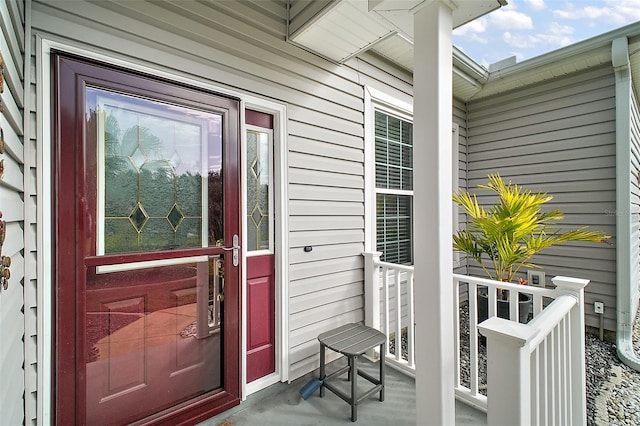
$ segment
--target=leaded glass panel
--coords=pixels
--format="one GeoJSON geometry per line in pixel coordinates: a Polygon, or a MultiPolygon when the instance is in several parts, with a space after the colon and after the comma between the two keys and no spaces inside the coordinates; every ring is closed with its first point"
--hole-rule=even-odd
{"type": "Polygon", "coordinates": [[[270,133],[252,130],[248,130],[247,135],[247,153],[246,157],[247,165],[247,246],[248,251],[263,250],[270,250],[271,228],[270,184],[272,179],[270,161],[270,133]]]}
{"type": "Polygon", "coordinates": [[[220,115],[94,88],[86,88],[89,120],[96,118],[98,133],[97,174],[97,254],[122,253],[204,247],[222,238],[222,120],[220,115]]]}

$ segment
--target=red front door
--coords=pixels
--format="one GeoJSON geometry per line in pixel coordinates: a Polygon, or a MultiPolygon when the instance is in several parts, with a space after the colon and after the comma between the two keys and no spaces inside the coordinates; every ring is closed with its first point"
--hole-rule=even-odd
{"type": "Polygon", "coordinates": [[[197,421],[240,403],[239,354],[240,319],[239,186],[239,101],[78,59],[54,56],[56,113],[55,132],[56,307],[55,390],[57,424],[179,423],[197,421]]]}
{"type": "Polygon", "coordinates": [[[273,116],[258,111],[248,110],[244,113],[247,127],[246,142],[247,198],[246,202],[247,218],[247,287],[247,336],[246,341],[247,351],[246,368],[247,382],[249,383],[275,372],[276,357],[275,324],[275,236],[273,153],[273,116]]]}

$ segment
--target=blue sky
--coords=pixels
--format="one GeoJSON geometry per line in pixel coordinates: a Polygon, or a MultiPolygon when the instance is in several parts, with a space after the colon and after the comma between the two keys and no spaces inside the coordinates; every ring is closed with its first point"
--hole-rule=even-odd
{"type": "Polygon", "coordinates": [[[525,60],[592,37],[632,23],[640,21],[640,0],[508,0],[508,5],[455,30],[453,34],[453,44],[481,65],[487,67],[491,64],[515,55],[518,63],[525,60]]]}

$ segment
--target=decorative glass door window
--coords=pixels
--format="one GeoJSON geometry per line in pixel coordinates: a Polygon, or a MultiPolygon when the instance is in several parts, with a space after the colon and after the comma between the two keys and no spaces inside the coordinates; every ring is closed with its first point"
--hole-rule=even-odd
{"type": "Polygon", "coordinates": [[[249,126],[246,135],[247,171],[247,251],[254,251],[267,250],[273,253],[273,240],[272,236],[273,230],[273,202],[271,192],[273,185],[273,179],[271,171],[272,155],[271,148],[271,132],[249,126]]]}
{"type": "Polygon", "coordinates": [[[87,96],[95,99],[98,136],[97,159],[97,220],[96,255],[200,248],[213,245],[222,238],[222,118],[218,114],[94,88],[87,88],[87,96]]]}

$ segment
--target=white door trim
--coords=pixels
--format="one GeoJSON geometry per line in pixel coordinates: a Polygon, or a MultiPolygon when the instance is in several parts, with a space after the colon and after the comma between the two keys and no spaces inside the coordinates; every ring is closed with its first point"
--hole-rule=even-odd
{"type": "MultiPolygon", "coordinates": [[[[98,51],[95,46],[87,46],[69,40],[36,33],[37,117],[37,186],[40,190],[37,195],[37,266],[38,288],[37,300],[38,306],[37,330],[38,334],[38,405],[37,418],[44,423],[52,418],[53,349],[52,298],[53,261],[52,238],[53,225],[52,221],[53,195],[51,190],[52,162],[51,141],[52,110],[51,103],[51,50],[68,53],[95,60],[241,99],[240,118],[241,122],[240,137],[243,154],[246,147],[244,143],[245,123],[244,108],[249,108],[274,115],[274,169],[276,182],[275,191],[275,212],[278,218],[275,225],[276,239],[275,271],[276,281],[276,373],[267,377],[260,388],[279,381],[288,381],[289,362],[288,355],[288,202],[288,185],[286,137],[287,105],[214,83],[195,79],[186,73],[170,72],[153,67],[135,58],[119,57],[98,51]]],[[[246,276],[242,273],[242,310],[241,349],[242,357],[246,360],[246,276]]],[[[242,362],[242,398],[246,398],[247,394],[257,390],[258,385],[248,388],[246,382],[246,363],[242,362]]],[[[242,226],[244,243],[246,247],[246,218],[244,201],[242,201],[242,226]]],[[[246,195],[245,169],[242,163],[242,200],[246,195]]],[[[242,268],[246,272],[246,255],[242,250],[242,268]]]]}

